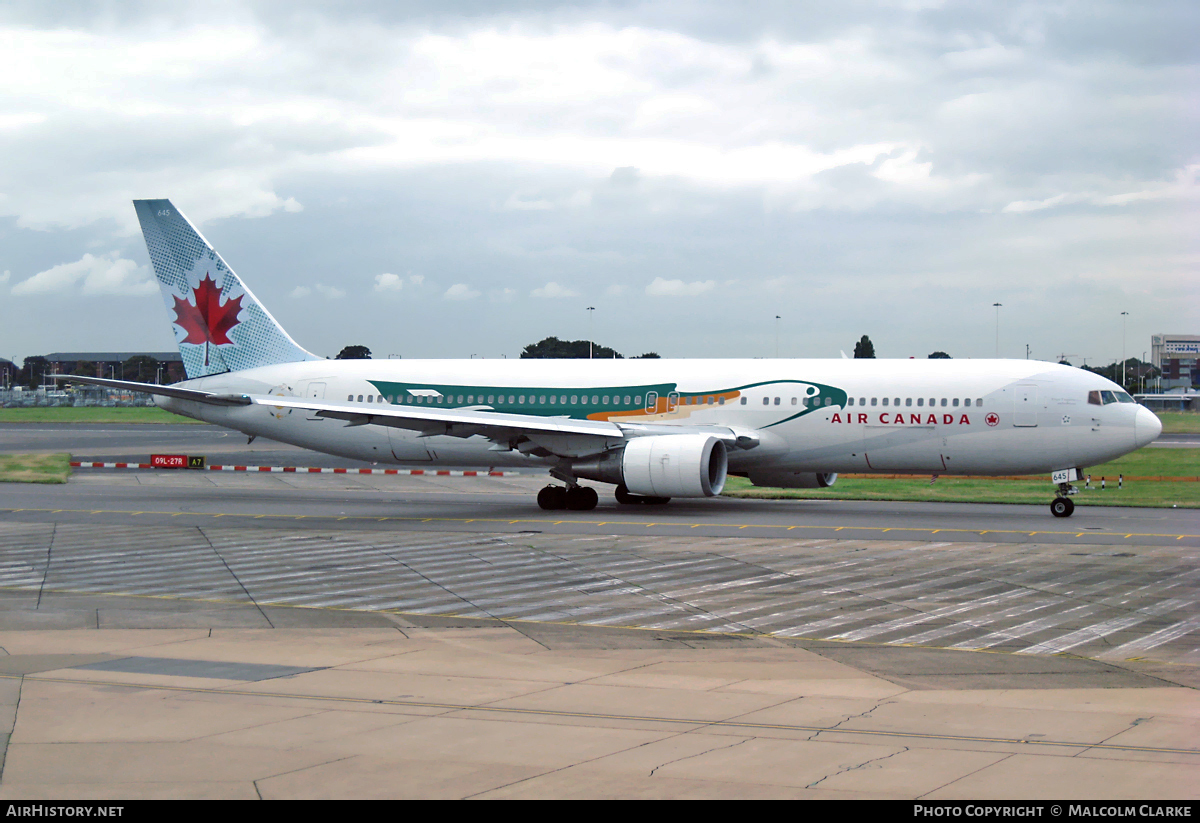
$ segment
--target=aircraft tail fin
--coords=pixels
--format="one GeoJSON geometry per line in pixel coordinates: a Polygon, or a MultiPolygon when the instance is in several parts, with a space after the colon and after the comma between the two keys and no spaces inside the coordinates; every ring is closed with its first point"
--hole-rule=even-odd
{"type": "Polygon", "coordinates": [[[188,219],[166,199],[154,200],[135,200],[134,204],[164,301],[170,313],[178,346],[188,378],[277,364],[320,359],[297,344],[242,282],[188,219]]]}

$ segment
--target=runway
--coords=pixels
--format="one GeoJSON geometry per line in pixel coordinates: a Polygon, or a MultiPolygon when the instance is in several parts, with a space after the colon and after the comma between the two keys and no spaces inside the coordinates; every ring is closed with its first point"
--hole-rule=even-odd
{"type": "MultiPolygon", "coordinates": [[[[605,494],[595,512],[542,512],[533,499],[545,477],[444,477],[79,469],[66,486],[0,485],[0,732],[9,731],[0,797],[680,796],[847,797],[1193,797],[1200,655],[1200,512],[1081,506],[1065,524],[1038,507],[794,500],[674,501],[666,507],[622,507],[605,494]]],[[[97,441],[84,458],[134,459],[187,440],[250,464],[296,464],[271,443],[276,459],[198,426],[169,442],[142,428],[97,441]]]]}
{"type": "Polygon", "coordinates": [[[0,585],[24,588],[490,618],[812,638],[1044,654],[1165,658],[1192,663],[1200,633],[1197,512],[1081,507],[1066,530],[1037,507],[858,502],[717,500],[630,509],[608,501],[594,512],[541,512],[531,500],[540,478],[246,475],[158,471],[83,470],[65,487],[0,487],[0,540],[25,552],[7,552],[0,585]]]}

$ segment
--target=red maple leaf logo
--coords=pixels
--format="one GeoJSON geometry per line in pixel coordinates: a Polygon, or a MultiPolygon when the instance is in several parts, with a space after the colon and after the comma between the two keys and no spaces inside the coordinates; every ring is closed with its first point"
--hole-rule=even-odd
{"type": "Polygon", "coordinates": [[[207,273],[193,292],[195,305],[174,295],[176,318],[175,323],[188,333],[181,343],[205,344],[205,365],[209,364],[209,344],[232,344],[226,333],[240,322],[237,318],[241,310],[242,296],[227,300],[223,305],[220,301],[220,290],[207,273]]]}

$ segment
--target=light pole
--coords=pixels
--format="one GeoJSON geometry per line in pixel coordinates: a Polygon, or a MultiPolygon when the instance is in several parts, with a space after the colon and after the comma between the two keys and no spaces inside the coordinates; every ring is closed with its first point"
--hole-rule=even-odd
{"type": "Polygon", "coordinates": [[[594,314],[595,307],[587,307],[587,311],[589,315],[589,330],[588,334],[589,338],[589,359],[592,359],[594,343],[593,338],[593,323],[592,321],[594,314]]]}
{"type": "Polygon", "coordinates": [[[997,302],[992,305],[996,308],[996,335],[995,333],[996,341],[996,358],[999,358],[999,308],[1003,306],[1001,303],[997,302]]]}
{"type": "Polygon", "coordinates": [[[1126,348],[1126,319],[1129,313],[1126,311],[1121,312],[1122,320],[1122,389],[1126,389],[1126,358],[1125,354],[1126,348]]]}

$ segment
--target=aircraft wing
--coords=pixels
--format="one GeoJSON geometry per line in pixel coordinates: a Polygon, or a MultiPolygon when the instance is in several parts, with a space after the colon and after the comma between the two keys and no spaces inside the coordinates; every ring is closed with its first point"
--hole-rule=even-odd
{"type": "Polygon", "coordinates": [[[254,396],[252,403],[271,407],[303,409],[325,418],[344,420],[350,425],[380,425],[417,431],[423,436],[485,437],[504,447],[517,449],[519,441],[530,441],[551,454],[568,454],[575,456],[600,453],[619,445],[629,438],[647,435],[709,433],[723,440],[732,448],[752,448],[760,442],[752,433],[735,431],[727,427],[629,423],[503,413],[477,408],[438,409],[386,404],[367,408],[359,404],[329,403],[299,398],[254,396]]]}
{"type": "Polygon", "coordinates": [[[222,394],[162,385],[110,379],[68,375],[54,375],[55,379],[65,382],[93,385],[195,401],[211,405],[232,406],[250,405],[252,401],[246,395],[222,394]]]}

